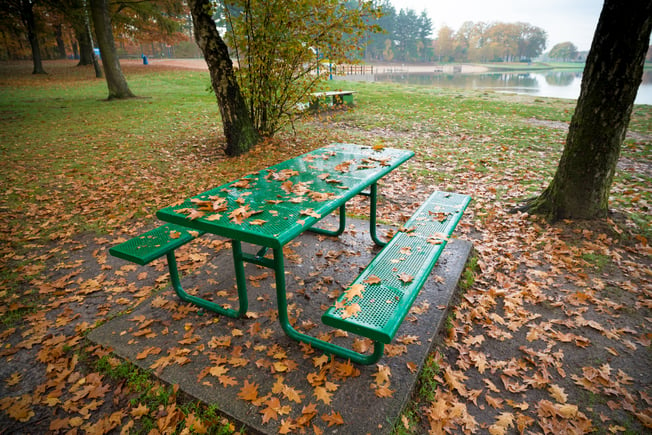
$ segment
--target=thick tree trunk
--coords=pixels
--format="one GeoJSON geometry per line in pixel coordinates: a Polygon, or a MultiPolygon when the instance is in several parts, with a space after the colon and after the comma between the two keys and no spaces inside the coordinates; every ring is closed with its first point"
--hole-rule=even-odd
{"type": "Polygon", "coordinates": [[[608,213],[608,198],[622,144],[624,140],[637,91],[642,78],[645,56],[648,49],[652,24],[652,2],[648,0],[605,0],[584,71],[579,99],[571,121],[566,143],[556,174],[547,189],[525,208],[532,212],[546,215],[553,220],[568,218],[589,219],[603,217],[608,213]]]}
{"type": "Polygon", "coordinates": [[[20,5],[20,9],[21,19],[26,29],[29,42],[31,47],[33,63],[33,74],[46,74],[42,64],[42,60],[36,28],[35,19],[33,9],[34,4],[32,0],[21,0],[20,5]]]}
{"type": "Polygon", "coordinates": [[[79,44],[79,59],[78,66],[91,65],[93,62],[92,55],[93,57],[93,48],[89,36],[88,32],[85,28],[83,29],[75,29],[76,37],[79,44]]]}
{"type": "Polygon", "coordinates": [[[212,86],[217,99],[222,119],[225,137],[227,142],[226,151],[227,155],[238,155],[245,152],[259,141],[259,136],[253,124],[234,74],[233,65],[226,45],[220,36],[211,15],[210,0],[188,0],[192,16],[195,34],[195,39],[203,54],[209,68],[212,86]]]}
{"type": "Polygon", "coordinates": [[[109,92],[108,100],[134,97],[134,95],[130,90],[121,69],[114,41],[109,13],[107,0],[90,0],[91,15],[100,52],[105,76],[109,92]]]}

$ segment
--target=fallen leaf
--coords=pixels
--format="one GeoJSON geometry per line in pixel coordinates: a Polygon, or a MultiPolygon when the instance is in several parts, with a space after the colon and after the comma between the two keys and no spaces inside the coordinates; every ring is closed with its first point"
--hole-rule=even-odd
{"type": "Polygon", "coordinates": [[[330,414],[326,415],[322,415],[321,418],[324,422],[328,423],[328,427],[330,427],[336,425],[340,425],[344,424],[344,420],[340,414],[334,411],[330,414]]]}

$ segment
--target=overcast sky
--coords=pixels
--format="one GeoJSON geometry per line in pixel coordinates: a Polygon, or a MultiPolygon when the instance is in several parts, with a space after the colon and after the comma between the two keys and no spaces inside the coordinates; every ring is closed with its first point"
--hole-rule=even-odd
{"type": "Polygon", "coordinates": [[[541,28],[547,32],[548,39],[545,51],[549,51],[556,43],[571,41],[580,51],[589,50],[603,2],[599,0],[537,0],[533,1],[523,0],[390,0],[397,11],[408,8],[415,10],[419,15],[424,9],[432,20],[434,29],[434,37],[443,25],[447,25],[457,31],[464,21],[485,22],[526,22],[541,28]]]}

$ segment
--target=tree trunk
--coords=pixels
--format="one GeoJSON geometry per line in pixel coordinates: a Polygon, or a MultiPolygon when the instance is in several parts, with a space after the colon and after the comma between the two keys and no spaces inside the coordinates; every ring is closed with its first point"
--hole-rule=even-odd
{"type": "Polygon", "coordinates": [[[135,96],[130,90],[121,69],[114,41],[109,13],[107,0],[90,0],[91,15],[95,29],[97,41],[99,47],[105,76],[109,92],[108,100],[115,99],[130,98],[135,96]]]}
{"type": "Polygon", "coordinates": [[[61,59],[66,59],[67,57],[66,49],[64,40],[63,39],[63,33],[62,26],[63,25],[59,24],[55,26],[55,36],[57,44],[57,50],[58,58],[61,59]]]}
{"type": "Polygon", "coordinates": [[[210,0],[188,0],[192,16],[195,34],[195,39],[203,54],[209,68],[212,86],[216,96],[222,119],[224,132],[227,141],[226,154],[234,156],[245,152],[258,142],[259,136],[254,126],[234,74],[233,65],[226,45],[220,36],[211,15],[210,0]]]}
{"type": "Polygon", "coordinates": [[[609,194],[621,148],[625,137],[637,91],[640,84],[652,26],[652,2],[648,0],[606,0],[601,13],[583,75],[580,95],[570,125],[565,147],[555,176],[546,190],[523,209],[535,213],[544,214],[552,220],[568,218],[587,219],[607,216],[609,194]]]}
{"type": "Polygon", "coordinates": [[[88,32],[85,27],[82,29],[75,29],[76,38],[79,44],[79,59],[78,66],[92,65],[93,61],[93,49],[90,38],[88,32]]]}
{"type": "Polygon", "coordinates": [[[40,51],[40,47],[36,30],[36,26],[33,8],[34,4],[32,0],[20,0],[20,15],[26,30],[32,53],[33,65],[33,74],[46,74],[42,64],[42,59],[40,51]]]}

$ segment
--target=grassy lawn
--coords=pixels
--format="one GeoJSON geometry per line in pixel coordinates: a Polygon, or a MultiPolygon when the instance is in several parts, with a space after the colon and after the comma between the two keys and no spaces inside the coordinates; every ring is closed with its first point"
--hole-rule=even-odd
{"type": "MultiPolygon", "coordinates": [[[[473,202],[459,236],[473,241],[476,252],[473,270],[465,275],[464,296],[449,321],[448,332],[429,359],[421,385],[395,432],[414,433],[445,428],[457,431],[511,430],[640,433],[652,422],[650,372],[650,258],[652,182],[652,106],[635,106],[612,190],[610,219],[602,223],[566,222],[551,225],[535,217],[508,213],[511,208],[545,188],[555,171],[576,102],[496,93],[374,83],[328,82],[328,89],[348,88],[355,91],[356,108],[309,115],[241,157],[227,159],[222,152],[223,137],[215,98],[209,91],[209,73],[133,63],[123,65],[131,89],[139,98],[108,102],[105,80],[94,78],[93,70],[62,61],[44,63],[48,76],[32,76],[30,63],[0,63],[0,151],[2,159],[0,210],[0,337],[4,344],[0,352],[0,423],[18,431],[33,423],[43,430],[124,426],[145,434],[167,416],[167,423],[189,428],[194,420],[213,425],[213,433],[235,431],[236,426],[218,416],[215,409],[180,399],[175,390],[84,341],[85,333],[104,318],[64,304],[92,281],[101,283],[111,272],[98,259],[118,234],[136,234],[153,223],[156,210],[191,195],[328,143],[347,142],[413,149],[417,156],[401,169],[400,182],[411,185],[409,196],[402,185],[388,186],[388,198],[410,210],[433,189],[448,189],[472,195],[473,202]],[[100,372],[113,395],[84,413],[70,404],[81,378],[90,383],[93,373],[100,372]],[[94,248],[91,260],[74,256],[89,245],[94,248]],[[22,367],[35,359],[39,362],[25,372],[22,367]]],[[[125,311],[166,283],[161,280],[124,307],[125,311]]],[[[394,222],[400,214],[384,203],[380,216],[394,222]]]]}

